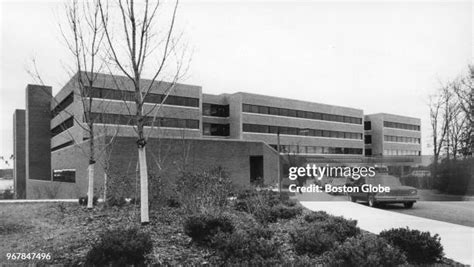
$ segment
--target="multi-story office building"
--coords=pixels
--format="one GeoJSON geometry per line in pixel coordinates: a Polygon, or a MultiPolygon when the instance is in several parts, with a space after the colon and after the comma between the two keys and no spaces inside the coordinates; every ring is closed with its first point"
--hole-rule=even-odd
{"type": "Polygon", "coordinates": [[[410,167],[421,163],[421,123],[420,119],[390,114],[379,113],[365,116],[364,125],[365,134],[364,138],[365,148],[365,155],[372,158],[374,162],[387,166],[391,173],[402,175],[407,173],[410,167]]]}
{"type": "Polygon", "coordinates": [[[364,123],[365,137],[364,135],[365,151],[366,156],[421,156],[421,132],[420,127],[421,123],[420,119],[390,114],[378,113],[379,114],[366,115],[364,123]]]}
{"type": "MultiPolygon", "coordinates": [[[[202,93],[202,88],[194,85],[176,84],[143,80],[141,85],[151,89],[145,100],[144,111],[147,115],[145,133],[149,137],[147,148],[149,167],[157,169],[169,177],[176,176],[180,169],[201,169],[215,164],[226,168],[234,181],[241,184],[247,184],[258,178],[263,178],[266,184],[276,182],[279,172],[279,155],[277,148],[279,143],[281,154],[295,154],[307,157],[363,158],[372,148],[372,156],[385,151],[392,154],[416,153],[407,151],[420,151],[419,120],[384,114],[366,116],[376,130],[380,122],[399,123],[418,126],[418,130],[390,128],[390,124],[385,125],[370,145],[364,145],[364,132],[366,137],[370,131],[364,131],[364,113],[361,109],[349,108],[240,92],[232,94],[211,95],[202,93]],[[414,139],[402,139],[398,142],[398,137],[414,139]],[[165,94],[172,87],[170,95],[165,94]]],[[[137,163],[134,120],[135,108],[133,87],[126,78],[100,74],[93,88],[89,88],[86,97],[82,97],[77,86],[77,76],[73,77],[53,98],[50,87],[28,85],[25,117],[18,111],[15,117],[15,153],[18,157],[15,175],[19,185],[26,184],[25,190],[27,198],[42,197],[40,191],[50,191],[43,188],[55,184],[60,197],[75,197],[85,194],[87,186],[88,143],[90,139],[87,129],[87,120],[94,120],[95,152],[99,166],[96,170],[96,188],[102,187],[105,177],[134,177],[137,163]],[[91,109],[90,118],[83,112],[91,109]]]]}

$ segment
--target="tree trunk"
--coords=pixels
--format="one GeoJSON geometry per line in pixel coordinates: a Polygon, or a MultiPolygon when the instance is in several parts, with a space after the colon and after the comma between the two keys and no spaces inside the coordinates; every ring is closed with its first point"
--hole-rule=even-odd
{"type": "Polygon", "coordinates": [[[87,207],[88,209],[92,209],[93,207],[94,189],[94,166],[95,164],[92,160],[89,164],[88,169],[88,192],[88,200],[87,207]]]}
{"type": "Polygon", "coordinates": [[[146,158],[146,150],[144,145],[138,147],[139,164],[140,172],[140,205],[141,223],[146,225],[149,221],[148,198],[148,176],[146,158]]]}
{"type": "Polygon", "coordinates": [[[105,170],[104,172],[104,189],[103,200],[106,204],[107,200],[107,185],[108,187],[107,182],[107,174],[105,170]]]}

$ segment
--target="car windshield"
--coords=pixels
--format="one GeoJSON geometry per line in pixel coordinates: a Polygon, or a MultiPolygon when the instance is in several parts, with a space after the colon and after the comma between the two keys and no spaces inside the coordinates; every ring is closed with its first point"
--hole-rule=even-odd
{"type": "Polygon", "coordinates": [[[397,177],[386,175],[381,175],[383,176],[379,176],[367,179],[367,183],[370,184],[374,185],[393,186],[401,186],[401,182],[400,181],[397,177]]]}

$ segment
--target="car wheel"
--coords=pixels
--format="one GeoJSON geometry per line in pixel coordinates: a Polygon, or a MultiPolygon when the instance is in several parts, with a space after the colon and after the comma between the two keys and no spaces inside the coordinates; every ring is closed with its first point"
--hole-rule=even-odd
{"type": "Polygon", "coordinates": [[[356,202],[356,198],[350,195],[348,195],[348,200],[352,202],[356,202]]]}
{"type": "Polygon", "coordinates": [[[373,195],[369,195],[371,196],[368,196],[368,205],[371,207],[376,207],[377,205],[377,204],[373,195]]]}
{"type": "Polygon", "coordinates": [[[407,208],[412,208],[414,204],[414,202],[406,202],[405,204],[404,202],[404,207],[407,208]]]}

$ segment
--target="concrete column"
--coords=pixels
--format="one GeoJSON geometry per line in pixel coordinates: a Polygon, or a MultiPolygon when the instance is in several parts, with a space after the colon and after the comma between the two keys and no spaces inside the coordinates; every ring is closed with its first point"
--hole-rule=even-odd
{"type": "Polygon", "coordinates": [[[50,86],[28,85],[26,89],[26,113],[25,117],[26,141],[26,179],[27,185],[26,198],[33,198],[30,194],[32,189],[29,180],[38,180],[51,181],[51,135],[50,131],[51,111],[52,89],[50,86]]]}
{"type": "Polygon", "coordinates": [[[20,199],[26,199],[26,169],[25,163],[26,159],[25,154],[25,110],[15,110],[13,117],[13,137],[14,145],[13,143],[14,166],[14,170],[13,174],[14,178],[14,182],[15,198],[20,199]]]}

